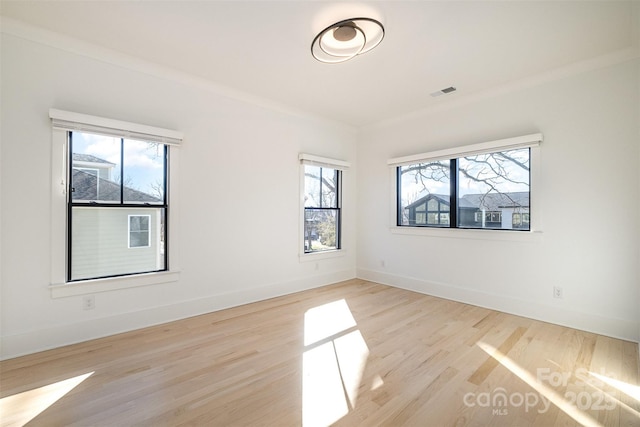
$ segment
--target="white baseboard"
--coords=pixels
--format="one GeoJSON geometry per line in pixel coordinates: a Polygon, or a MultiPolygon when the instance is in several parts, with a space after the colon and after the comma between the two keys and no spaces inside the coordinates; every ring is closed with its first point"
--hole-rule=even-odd
{"type": "Polygon", "coordinates": [[[588,313],[565,309],[537,302],[523,300],[508,296],[491,294],[468,288],[465,288],[377,271],[364,269],[357,269],[358,278],[425,294],[474,305],[524,317],[595,333],[625,340],[636,342],[640,341],[637,322],[601,316],[588,313]]]}
{"type": "Polygon", "coordinates": [[[3,337],[0,350],[0,360],[7,359],[76,343],[182,319],[271,298],[327,285],[355,278],[355,270],[349,269],[330,273],[238,291],[230,292],[153,308],[70,324],[56,326],[3,337]]]}
{"type": "Polygon", "coordinates": [[[371,270],[360,269],[356,271],[346,270],[234,292],[231,292],[154,308],[76,323],[51,327],[14,335],[2,337],[0,360],[7,359],[67,345],[195,316],[249,303],[319,287],[351,279],[356,277],[387,285],[496,310],[525,317],[622,339],[638,342],[640,352],[640,337],[637,323],[621,319],[611,318],[570,310],[559,310],[555,307],[539,303],[486,293],[474,290],[371,270]]]}

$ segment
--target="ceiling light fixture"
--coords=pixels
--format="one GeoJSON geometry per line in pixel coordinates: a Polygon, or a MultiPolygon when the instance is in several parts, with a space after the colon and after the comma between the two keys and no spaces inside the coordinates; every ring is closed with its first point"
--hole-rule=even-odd
{"type": "Polygon", "coordinates": [[[314,39],[311,48],[312,55],[319,61],[327,63],[337,63],[346,61],[366,52],[374,48],[381,42],[384,37],[384,27],[379,21],[369,18],[353,18],[338,22],[326,28],[317,35],[314,39]]]}

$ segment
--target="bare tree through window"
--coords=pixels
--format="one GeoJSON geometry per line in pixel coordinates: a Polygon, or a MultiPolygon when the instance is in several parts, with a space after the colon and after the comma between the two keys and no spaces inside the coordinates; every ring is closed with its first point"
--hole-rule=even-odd
{"type": "Polygon", "coordinates": [[[469,155],[455,159],[432,161],[407,165],[398,167],[399,193],[398,225],[421,225],[478,228],[529,229],[530,161],[530,152],[529,147],[511,150],[469,155]],[[452,205],[456,206],[456,224],[449,224],[449,209],[452,205]],[[452,173],[456,184],[452,186],[452,173]]]}

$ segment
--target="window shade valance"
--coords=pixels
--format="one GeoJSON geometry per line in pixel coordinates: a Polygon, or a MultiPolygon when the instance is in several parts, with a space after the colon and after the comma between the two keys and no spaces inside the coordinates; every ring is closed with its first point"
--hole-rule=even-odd
{"type": "Polygon", "coordinates": [[[317,166],[334,169],[341,170],[346,170],[350,168],[350,163],[344,161],[333,159],[302,153],[303,154],[299,154],[299,159],[302,164],[317,166]]]}
{"type": "Polygon", "coordinates": [[[183,134],[177,131],[111,119],[54,109],[50,109],[49,114],[54,129],[58,129],[70,131],[81,131],[116,137],[161,143],[171,145],[180,145],[183,139],[183,134]]]}
{"type": "Polygon", "coordinates": [[[459,147],[434,151],[413,155],[389,159],[387,163],[390,166],[395,167],[412,164],[433,161],[445,160],[486,153],[538,146],[543,141],[543,136],[541,133],[533,134],[510,138],[486,142],[459,147]]]}

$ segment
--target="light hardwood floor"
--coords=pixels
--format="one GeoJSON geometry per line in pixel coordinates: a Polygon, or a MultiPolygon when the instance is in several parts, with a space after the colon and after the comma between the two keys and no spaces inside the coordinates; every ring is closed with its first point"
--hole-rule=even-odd
{"type": "Polygon", "coordinates": [[[291,426],[305,425],[372,426],[568,426],[575,425],[640,426],[640,397],[637,344],[360,280],[351,281],[1,362],[2,426],[21,425],[28,419],[33,426],[163,426],[186,425],[223,426],[250,425],[291,426]]]}

